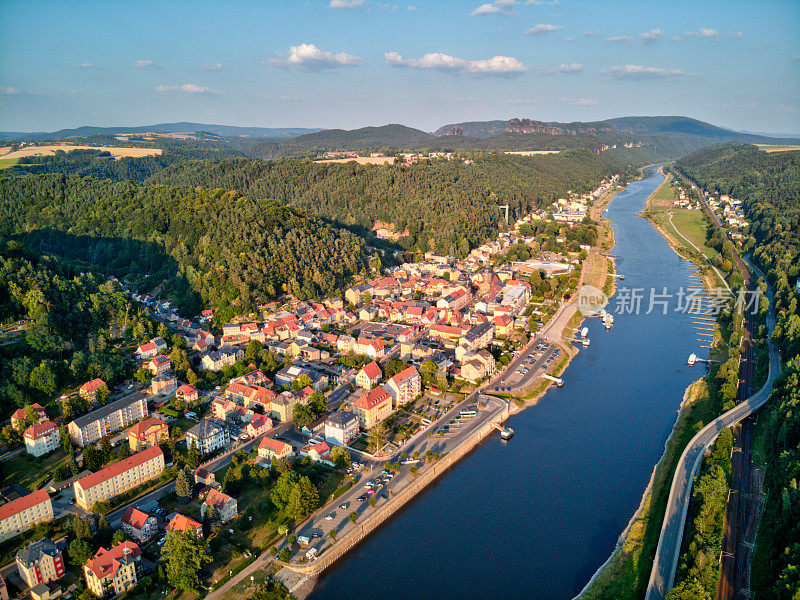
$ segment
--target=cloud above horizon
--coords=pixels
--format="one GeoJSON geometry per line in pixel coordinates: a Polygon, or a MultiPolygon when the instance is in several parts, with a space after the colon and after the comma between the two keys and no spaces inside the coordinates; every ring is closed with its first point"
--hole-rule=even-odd
{"type": "Polygon", "coordinates": [[[616,79],[641,80],[654,79],[668,79],[686,76],[693,76],[697,73],[688,73],[682,69],[670,68],[648,67],[640,65],[630,64],[619,66],[614,66],[602,71],[603,74],[616,79]]]}
{"type": "Polygon", "coordinates": [[[655,42],[664,37],[664,33],[659,28],[655,28],[643,33],[639,33],[639,37],[642,42],[646,44],[655,42]]]}
{"type": "Polygon", "coordinates": [[[583,64],[574,62],[569,64],[565,63],[555,66],[538,68],[535,72],[536,74],[545,75],[560,73],[575,73],[583,71],[584,67],[583,64]]]}
{"type": "Polygon", "coordinates": [[[313,44],[304,43],[290,48],[287,58],[274,58],[269,60],[268,64],[279,67],[287,67],[310,72],[326,70],[334,70],[340,67],[353,67],[363,64],[364,60],[355,55],[344,53],[333,53],[321,50],[313,44]]]}
{"type": "Polygon", "coordinates": [[[625,43],[633,41],[633,36],[627,35],[621,35],[619,36],[614,36],[608,37],[603,40],[604,42],[615,43],[625,43]]]}
{"type": "Polygon", "coordinates": [[[191,83],[185,83],[180,85],[160,85],[156,86],[155,90],[162,93],[169,92],[177,92],[191,94],[204,94],[217,95],[221,93],[215,90],[213,90],[207,87],[191,83]]]}
{"type": "Polygon", "coordinates": [[[142,69],[153,68],[157,67],[156,63],[152,60],[138,60],[132,64],[136,69],[142,69]]]}
{"type": "Polygon", "coordinates": [[[716,29],[703,27],[696,30],[687,31],[680,35],[674,35],[670,37],[674,41],[680,41],[689,38],[701,38],[710,39],[716,41],[720,41],[720,34],[716,29]]]}
{"type": "Polygon", "coordinates": [[[598,105],[598,100],[591,98],[583,98],[585,97],[573,98],[561,97],[560,100],[563,103],[573,106],[589,106],[598,105]]]}
{"type": "Polygon", "coordinates": [[[495,0],[495,1],[483,4],[479,6],[470,13],[471,17],[490,15],[505,15],[507,16],[514,15],[513,7],[517,4],[517,0],[495,0]]]}
{"type": "Polygon", "coordinates": [[[525,31],[525,35],[531,35],[540,36],[557,31],[564,28],[560,25],[546,24],[538,24],[525,31]]]}
{"type": "Polygon", "coordinates": [[[385,58],[389,65],[396,67],[403,67],[419,69],[431,69],[454,74],[486,75],[503,76],[508,77],[517,75],[528,70],[527,66],[514,57],[496,56],[488,59],[474,60],[467,60],[441,53],[428,53],[418,59],[408,59],[396,52],[385,52],[385,58]]]}
{"type": "Polygon", "coordinates": [[[218,62],[210,64],[205,64],[200,67],[201,70],[208,71],[219,71],[223,69],[223,66],[221,62],[218,62]]]}
{"type": "Polygon", "coordinates": [[[365,8],[367,4],[366,0],[330,0],[329,8],[334,9],[343,9],[347,10],[360,9],[365,8]]]}

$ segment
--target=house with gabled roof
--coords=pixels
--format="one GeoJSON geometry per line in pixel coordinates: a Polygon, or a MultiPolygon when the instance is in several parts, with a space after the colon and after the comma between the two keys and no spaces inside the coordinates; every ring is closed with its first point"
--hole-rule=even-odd
{"type": "Polygon", "coordinates": [[[375,361],[372,361],[365,365],[357,374],[355,378],[356,383],[358,386],[368,390],[372,389],[381,380],[382,374],[380,367],[375,361]]]}
{"type": "Polygon", "coordinates": [[[143,542],[149,539],[157,533],[158,529],[158,523],[156,517],[152,516],[137,508],[132,507],[128,507],[125,512],[122,518],[122,528],[130,537],[139,542],[143,542]]]}

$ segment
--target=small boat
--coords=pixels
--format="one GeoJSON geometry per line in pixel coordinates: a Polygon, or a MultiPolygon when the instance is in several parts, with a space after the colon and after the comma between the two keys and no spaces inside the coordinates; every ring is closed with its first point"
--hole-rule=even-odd
{"type": "Polygon", "coordinates": [[[513,429],[509,427],[506,427],[500,430],[501,439],[506,440],[510,440],[512,436],[513,438],[514,433],[513,429]]]}

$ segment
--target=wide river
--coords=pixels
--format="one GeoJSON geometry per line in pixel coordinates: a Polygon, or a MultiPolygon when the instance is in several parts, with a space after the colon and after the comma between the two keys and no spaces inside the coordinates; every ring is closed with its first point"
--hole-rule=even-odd
{"type": "Polygon", "coordinates": [[[624,288],[644,290],[640,314],[616,313],[614,327],[606,333],[599,319],[587,319],[591,346],[580,351],[564,374],[565,387],[552,389],[536,404],[508,420],[517,433],[509,443],[490,437],[321,578],[312,600],[480,599],[515,599],[568,600],[575,596],[614,549],[615,542],[637,508],[653,468],[662,453],[686,387],[701,373],[686,366],[687,355],[698,350],[688,316],[676,310],[674,297],[665,316],[660,305],[647,315],[651,289],[673,293],[689,286],[694,267],[676,255],[649,222],[635,215],[644,208],[646,199],[664,180],[653,166],[640,179],[615,196],[606,214],[615,229],[617,270],[625,276],[608,308],[611,313],[622,308],[619,299],[628,295],[624,288]]]}

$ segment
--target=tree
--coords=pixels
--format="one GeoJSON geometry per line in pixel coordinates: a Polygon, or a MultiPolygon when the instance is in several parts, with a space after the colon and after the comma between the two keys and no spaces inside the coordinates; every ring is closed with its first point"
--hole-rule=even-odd
{"type": "Polygon", "coordinates": [[[59,433],[60,439],[60,445],[63,452],[68,455],[71,455],[73,450],[73,443],[72,438],[66,426],[62,426],[59,433]]]}
{"type": "Polygon", "coordinates": [[[383,423],[379,423],[373,427],[369,433],[369,443],[375,452],[384,446],[386,442],[386,428],[383,423]]]}
{"type": "Polygon", "coordinates": [[[77,569],[81,567],[92,557],[92,551],[89,543],[82,539],[75,539],[69,544],[68,551],[68,555],[70,560],[77,569]]]}
{"type": "Polygon", "coordinates": [[[331,459],[336,466],[337,467],[342,469],[348,467],[351,462],[351,456],[349,452],[344,448],[339,446],[335,446],[330,450],[330,455],[331,459]]]}
{"type": "Polygon", "coordinates": [[[285,562],[289,562],[291,555],[289,548],[285,547],[280,551],[279,557],[281,561],[285,562]]]}
{"type": "Polygon", "coordinates": [[[197,445],[193,439],[187,454],[186,462],[187,466],[192,469],[196,469],[200,464],[201,460],[201,456],[197,445]]]}
{"type": "Polygon", "coordinates": [[[203,522],[206,528],[208,534],[216,534],[222,529],[222,522],[218,511],[216,507],[212,505],[208,505],[203,518],[203,522]]]}
{"type": "Polygon", "coordinates": [[[96,470],[102,464],[103,460],[101,453],[95,448],[93,444],[89,444],[84,448],[83,455],[83,464],[85,469],[96,470]]]}
{"type": "Polygon", "coordinates": [[[30,386],[40,391],[49,396],[53,395],[57,389],[57,376],[53,367],[54,361],[48,360],[44,360],[35,368],[31,371],[30,378],[30,386]]]}
{"type": "Polygon", "coordinates": [[[352,511],[351,511],[348,516],[349,519],[352,523],[356,523],[358,516],[356,512],[352,511]]]}
{"type": "Polygon", "coordinates": [[[114,533],[112,537],[112,545],[116,546],[117,545],[126,541],[128,541],[129,538],[126,532],[122,529],[117,529],[114,533]]]}
{"type": "Polygon", "coordinates": [[[151,371],[143,365],[136,372],[134,376],[141,383],[147,383],[151,379],[152,375],[151,371]]]}
{"type": "Polygon", "coordinates": [[[328,534],[331,539],[331,540],[335,540],[337,533],[335,529],[331,529],[328,534]]]}
{"type": "Polygon", "coordinates": [[[192,498],[193,492],[194,482],[190,474],[186,468],[179,470],[176,481],[175,490],[178,497],[183,503],[187,503],[192,498]]]}
{"type": "Polygon", "coordinates": [[[161,551],[161,557],[166,563],[166,575],[170,585],[188,592],[197,591],[200,587],[200,573],[204,565],[212,561],[208,548],[204,540],[196,535],[194,531],[181,532],[177,531],[167,532],[165,543],[161,551]]]}

